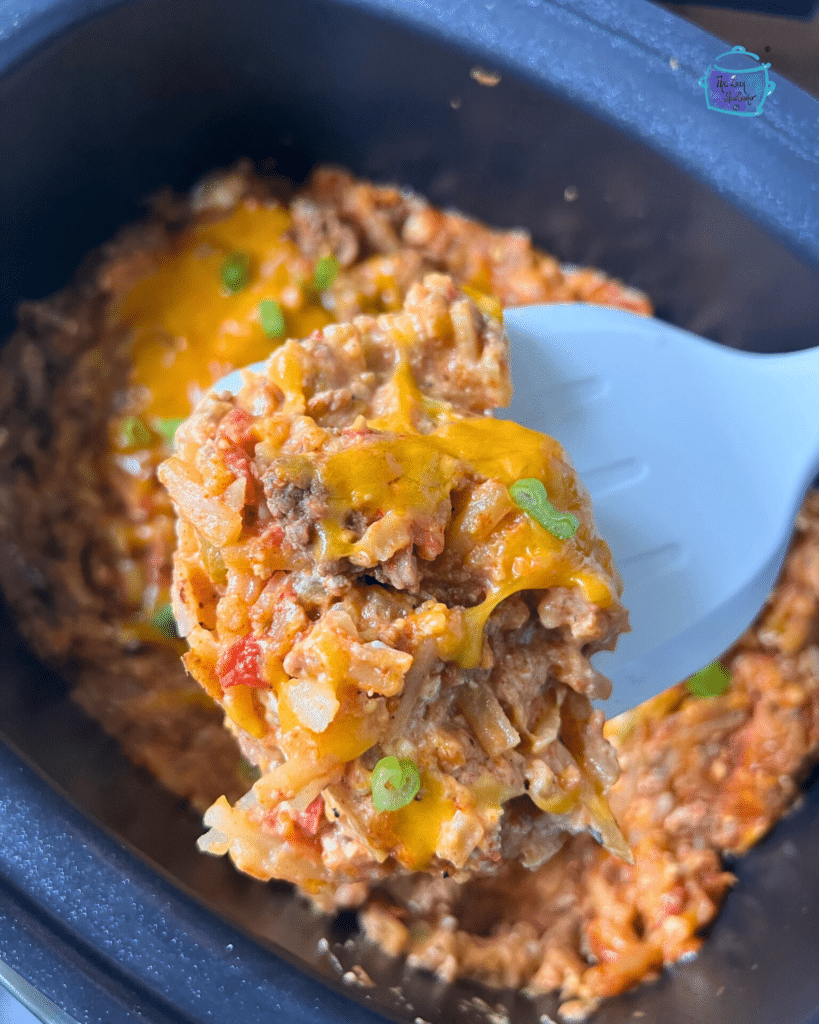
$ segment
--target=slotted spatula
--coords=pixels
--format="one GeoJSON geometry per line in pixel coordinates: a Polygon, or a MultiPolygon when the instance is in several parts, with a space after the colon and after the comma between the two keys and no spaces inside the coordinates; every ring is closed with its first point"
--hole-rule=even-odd
{"type": "MultiPolygon", "coordinates": [[[[511,309],[503,315],[511,346],[514,398],[510,409],[499,414],[555,437],[562,444],[591,493],[599,531],[609,544],[624,581],[624,602],[630,612],[632,632],[619,640],[616,652],[595,655],[595,665],[614,682],[614,693],[604,707],[608,717],[630,708],[701,669],[729,648],[760,611],[782,563],[798,506],[819,466],[819,349],[770,357],[727,349],[669,325],[619,310],[584,304],[557,304],[511,309]]],[[[217,383],[214,391],[239,391],[241,370],[217,383]]]]}

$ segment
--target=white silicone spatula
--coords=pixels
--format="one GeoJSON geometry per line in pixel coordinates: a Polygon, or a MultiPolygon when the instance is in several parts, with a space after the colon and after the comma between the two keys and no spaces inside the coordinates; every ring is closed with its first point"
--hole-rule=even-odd
{"type": "MultiPolygon", "coordinates": [[[[624,582],[623,600],[630,612],[632,632],[620,639],[616,652],[595,655],[596,666],[614,682],[614,692],[605,709],[609,717],[634,706],[706,666],[734,642],[762,607],[783,559],[799,504],[819,465],[819,349],[768,357],[728,349],[656,320],[613,309],[578,303],[508,309],[503,317],[511,345],[514,400],[501,414],[557,438],[562,444],[591,493],[599,531],[610,545],[624,582]]],[[[219,381],[214,390],[236,392],[241,385],[241,370],[219,381]]]]}
{"type": "Polygon", "coordinates": [[[630,613],[632,632],[619,640],[616,652],[596,655],[595,665],[615,683],[605,709],[608,717],[630,708],[704,667],[731,646],[761,609],[781,565],[801,499],[819,467],[819,349],[773,356],[740,352],[709,342],[660,321],[609,308],[567,304],[512,309],[503,316],[510,340],[515,394],[508,416],[559,439],[591,493],[598,529],[610,545],[624,582],[623,600],[630,613]]]}

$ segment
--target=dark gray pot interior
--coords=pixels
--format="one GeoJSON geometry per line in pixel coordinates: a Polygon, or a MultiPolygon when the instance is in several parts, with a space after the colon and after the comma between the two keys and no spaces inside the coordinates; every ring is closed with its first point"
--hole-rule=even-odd
{"type": "MultiPolygon", "coordinates": [[[[725,45],[641,0],[583,4],[513,0],[500,4],[364,0],[348,3],[313,0],[145,0],[129,3],[39,3],[17,6],[16,26],[0,5],[0,337],[9,332],[16,300],[43,296],[63,284],[83,254],[141,212],[142,197],[164,184],[187,188],[201,172],[243,156],[276,161],[276,170],[300,180],[316,162],[338,162],[367,177],[398,182],[499,226],[523,226],[564,261],[594,264],[649,292],[662,317],[727,344],[763,351],[811,346],[819,318],[819,216],[814,189],[819,178],[819,104],[781,80],[759,119],[736,119],[708,111],[696,80],[725,45]],[[481,86],[469,73],[478,63],[502,74],[496,87],[481,86]]],[[[515,1024],[533,1024],[555,1005],[409,975],[400,994],[401,968],[347,940],[353,922],[317,920],[283,888],[255,884],[194,850],[199,821],[121,757],[113,744],[68,701],[64,686],[33,660],[4,619],[0,666],[0,729],[26,762],[0,743],[0,957],[80,1021],[369,1021],[371,1007],[396,1020],[454,1024],[482,1019],[471,996],[507,1006],[515,1024]],[[379,984],[371,990],[345,988],[331,959],[315,952],[323,936],[344,966],[360,961],[379,984]]],[[[611,1024],[642,1018],[667,1024],[802,1024],[819,1021],[819,792],[814,785],[802,806],[737,867],[739,882],[702,956],[665,974],[659,983],[607,1004],[595,1020],[611,1024]]]]}

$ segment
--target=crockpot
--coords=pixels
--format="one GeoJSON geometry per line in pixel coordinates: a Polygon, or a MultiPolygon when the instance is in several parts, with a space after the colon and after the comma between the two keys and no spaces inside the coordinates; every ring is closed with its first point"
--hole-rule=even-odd
{"type": "MultiPolygon", "coordinates": [[[[787,350],[815,344],[819,312],[819,103],[782,79],[758,118],[731,118],[709,109],[698,82],[727,44],[641,0],[87,0],[0,1],[0,337],[11,329],[15,302],[48,294],[66,281],[84,253],[142,213],[142,198],[164,184],[185,189],[204,171],[242,156],[276,161],[277,171],[299,181],[318,161],[342,164],[363,176],[413,187],[439,205],[456,207],[497,226],[522,226],[564,262],[596,265],[649,293],[662,317],[726,344],[756,350],[787,350]]],[[[0,959],[79,1022],[328,1022],[424,1021],[457,1024],[487,1020],[486,1008],[515,1024],[548,1022],[556,1003],[411,974],[358,943],[354,920],[315,918],[284,886],[257,884],[194,850],[199,820],[122,757],[113,743],[71,703],[65,685],[29,654],[5,617],[0,666],[0,959]],[[370,988],[344,985],[342,973],[360,962],[376,983],[370,988]]],[[[817,1024],[819,1015],[819,787],[808,780],[802,804],[734,868],[739,879],[701,955],[664,973],[659,981],[606,1003],[594,1019],[603,1024],[643,1019],[671,1024],[817,1024]]]]}
{"type": "Polygon", "coordinates": [[[703,6],[714,7],[743,12],[755,12],[780,17],[789,17],[807,20],[813,17],[819,10],[819,3],[815,0],[693,0],[692,6],[703,6]]]}

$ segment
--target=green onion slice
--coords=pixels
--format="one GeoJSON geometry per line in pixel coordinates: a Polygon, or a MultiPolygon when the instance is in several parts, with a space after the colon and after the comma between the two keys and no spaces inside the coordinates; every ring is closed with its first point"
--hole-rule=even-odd
{"type": "Polygon", "coordinates": [[[248,285],[250,278],[249,257],[245,254],[235,252],[226,257],[221,268],[221,281],[224,288],[232,294],[240,291],[248,285]]]}
{"type": "Polygon", "coordinates": [[[165,636],[171,639],[178,639],[178,634],[171,604],[166,604],[156,609],[151,618],[151,624],[161,633],[165,636]]]}
{"type": "Polygon", "coordinates": [[[284,315],[279,303],[271,299],[264,299],[259,304],[259,317],[262,328],[266,336],[272,338],[280,338],[285,335],[286,329],[284,315]]]}
{"type": "Polygon", "coordinates": [[[714,697],[722,695],[730,686],[730,674],[717,662],[713,662],[688,679],[687,686],[692,694],[702,697],[714,697]]]}
{"type": "Polygon", "coordinates": [[[418,768],[411,759],[399,759],[392,755],[383,758],[376,764],[371,777],[371,785],[374,805],[377,811],[393,811],[401,809],[411,803],[418,792],[421,784],[418,768]]]}
{"type": "Polygon", "coordinates": [[[154,428],[168,443],[173,444],[176,431],[180,425],[184,422],[185,417],[176,417],[172,418],[157,418],[154,422],[154,428]]]}
{"type": "Polygon", "coordinates": [[[121,423],[119,441],[121,448],[131,449],[148,448],[153,440],[150,429],[140,417],[132,415],[125,418],[121,423]]]}
{"type": "Polygon", "coordinates": [[[560,513],[550,502],[544,485],[540,480],[533,478],[526,478],[518,481],[508,489],[514,503],[553,535],[562,540],[570,539],[578,529],[579,522],[576,516],[571,513],[560,513]]]}
{"type": "Polygon", "coordinates": [[[314,270],[314,282],[316,287],[319,291],[323,291],[329,288],[335,279],[340,269],[338,261],[334,255],[329,255],[318,260],[314,270]]]}

